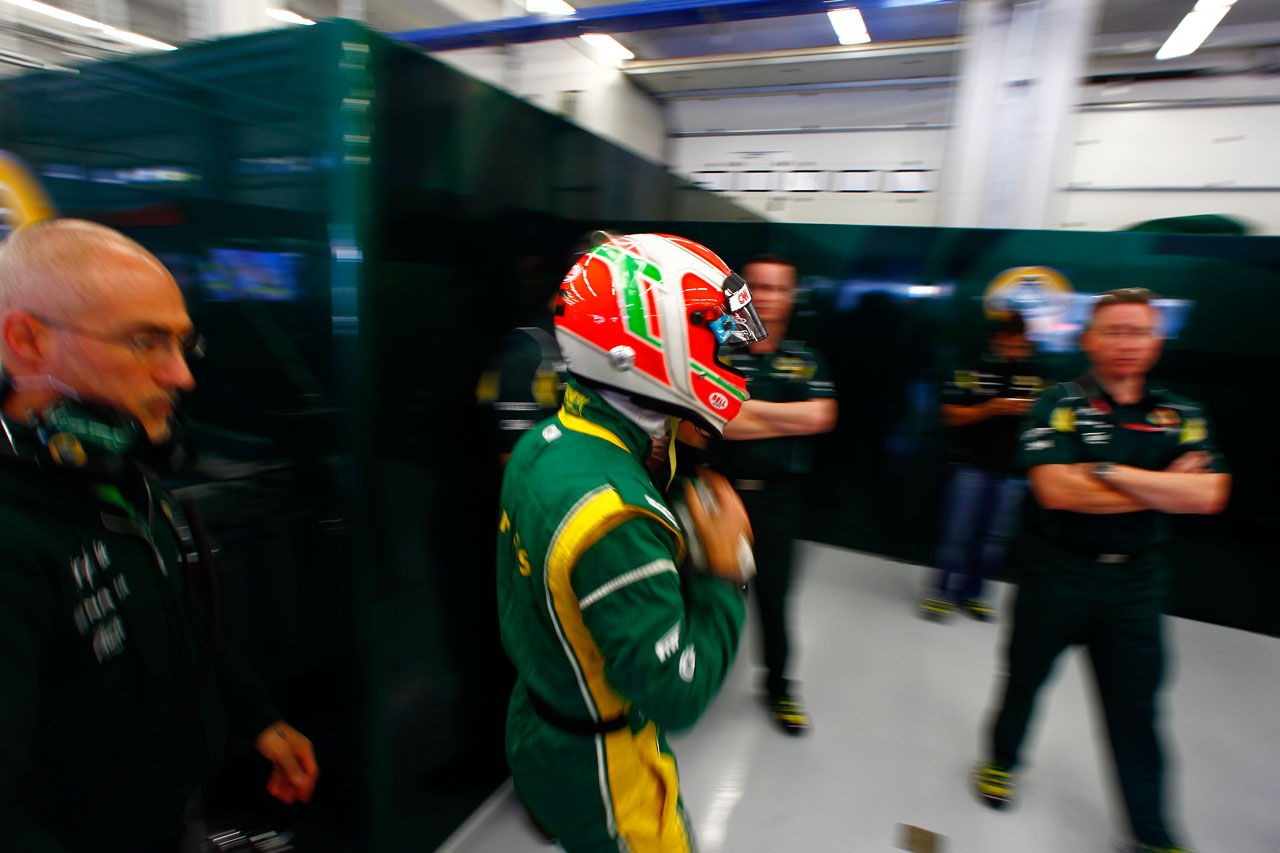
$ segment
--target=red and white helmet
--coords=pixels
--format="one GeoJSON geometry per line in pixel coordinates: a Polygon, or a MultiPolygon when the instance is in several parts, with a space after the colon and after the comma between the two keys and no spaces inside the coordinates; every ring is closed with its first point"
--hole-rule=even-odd
{"type": "Polygon", "coordinates": [[[562,284],[556,308],[556,335],[570,373],[595,384],[627,393],[643,405],[695,421],[719,434],[748,397],[744,378],[717,358],[720,345],[743,345],[764,339],[767,334],[754,308],[746,282],[706,247],[680,237],[656,234],[612,236],[579,259],[562,284]]]}

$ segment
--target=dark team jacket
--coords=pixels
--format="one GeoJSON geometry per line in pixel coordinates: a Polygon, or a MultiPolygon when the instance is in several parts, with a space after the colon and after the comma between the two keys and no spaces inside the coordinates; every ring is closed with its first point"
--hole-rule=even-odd
{"type": "MultiPolygon", "coordinates": [[[[1143,399],[1132,405],[1120,406],[1087,376],[1050,388],[1039,397],[1021,435],[1018,461],[1025,470],[1039,465],[1105,461],[1150,470],[1164,470],[1178,457],[1190,451],[1205,451],[1211,458],[1210,471],[1227,474],[1227,467],[1215,444],[1208,417],[1200,405],[1166,390],[1149,386],[1143,399]]],[[[1088,553],[1139,553],[1167,539],[1165,514],[1152,510],[1117,514],[1090,514],[1038,508],[1033,523],[1040,535],[1067,548],[1088,553]]]]}
{"type": "Polygon", "coordinates": [[[482,374],[477,386],[477,401],[485,412],[491,428],[493,442],[499,454],[510,454],[521,436],[535,425],[557,413],[569,376],[555,337],[552,317],[549,312],[536,318],[534,324],[513,329],[503,338],[496,358],[482,374]]]}
{"type": "Polygon", "coordinates": [[[58,850],[145,851],[166,849],[180,827],[185,803],[221,761],[229,729],[251,738],[279,718],[259,681],[225,645],[210,655],[208,627],[182,544],[180,511],[160,483],[135,471],[116,482],[94,482],[79,472],[65,473],[13,458],[0,458],[0,847],[30,853],[58,850]]]}
{"type": "MultiPolygon", "coordinates": [[[[722,360],[744,375],[751,398],[769,402],[800,402],[818,398],[835,398],[836,391],[825,362],[819,353],[806,347],[803,342],[784,340],[776,352],[755,354],[744,348],[732,351],[722,360]]],[[[729,477],[756,479],[808,473],[811,467],[812,439],[807,436],[783,436],[765,439],[713,442],[710,452],[714,467],[729,477]]]]}
{"type": "MultiPolygon", "coordinates": [[[[968,369],[956,370],[952,380],[944,386],[941,401],[944,405],[972,406],[1000,397],[1033,397],[1043,389],[1043,370],[1033,361],[1008,361],[993,355],[987,355],[968,369]]],[[[1016,458],[1021,417],[1003,414],[973,424],[947,428],[950,461],[968,464],[993,472],[1012,474],[1017,472],[1016,458]]]]}

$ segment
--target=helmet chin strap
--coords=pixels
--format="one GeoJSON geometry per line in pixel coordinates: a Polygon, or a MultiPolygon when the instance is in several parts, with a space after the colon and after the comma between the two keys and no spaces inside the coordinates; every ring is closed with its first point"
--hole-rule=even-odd
{"type": "Polygon", "coordinates": [[[611,405],[653,438],[665,438],[671,430],[668,415],[642,406],[633,401],[628,395],[606,388],[600,390],[601,396],[611,405]]]}
{"type": "Polygon", "coordinates": [[[9,384],[14,390],[22,392],[51,390],[75,401],[81,402],[80,395],[73,389],[53,376],[47,374],[36,376],[9,377],[9,384]]]}

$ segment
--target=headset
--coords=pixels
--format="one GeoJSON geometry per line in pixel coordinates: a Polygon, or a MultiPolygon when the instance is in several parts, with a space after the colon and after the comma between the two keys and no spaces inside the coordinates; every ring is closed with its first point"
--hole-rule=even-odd
{"type": "MultiPolygon", "coordinates": [[[[159,443],[151,442],[140,422],[121,410],[99,403],[63,398],[40,411],[31,413],[22,421],[0,415],[0,457],[9,456],[40,467],[80,473],[95,479],[116,480],[137,466],[157,474],[171,473],[179,468],[187,456],[181,422],[176,417],[168,438],[159,443]]],[[[12,379],[0,370],[0,405],[13,391],[12,379]]]]}

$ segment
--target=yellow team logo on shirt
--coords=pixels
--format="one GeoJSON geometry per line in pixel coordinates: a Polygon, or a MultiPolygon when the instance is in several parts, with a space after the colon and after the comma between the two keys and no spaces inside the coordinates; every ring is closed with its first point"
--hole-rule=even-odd
{"type": "Polygon", "coordinates": [[[1074,409],[1070,407],[1059,407],[1054,409],[1050,421],[1050,425],[1056,432],[1074,432],[1075,428],[1074,409]]]}
{"type": "Polygon", "coordinates": [[[810,378],[816,371],[816,367],[804,359],[787,356],[778,356],[773,359],[772,365],[775,369],[780,371],[801,373],[804,378],[810,378]]]}
{"type": "Polygon", "coordinates": [[[478,381],[476,391],[476,398],[479,403],[486,404],[496,401],[498,397],[500,385],[500,373],[496,371],[484,371],[478,381]]]}
{"type": "Polygon", "coordinates": [[[556,394],[559,383],[559,376],[553,371],[539,371],[535,375],[532,385],[533,396],[538,405],[544,408],[552,408],[556,402],[556,394]]]}
{"type": "Polygon", "coordinates": [[[589,402],[589,397],[571,386],[567,386],[565,390],[563,405],[566,411],[573,415],[581,416],[583,407],[589,402]]]}
{"type": "MultiPolygon", "coordinates": [[[[519,565],[519,570],[522,575],[526,577],[531,576],[531,566],[527,551],[521,545],[520,537],[518,532],[513,532],[513,544],[516,550],[517,561],[519,565]]],[[[505,509],[501,515],[499,527],[500,532],[506,532],[512,529],[510,519],[505,509]]]]}
{"type": "Polygon", "coordinates": [[[1205,419],[1201,418],[1188,418],[1183,425],[1179,441],[1180,444],[1191,444],[1203,441],[1207,438],[1207,425],[1205,419]]]}
{"type": "Polygon", "coordinates": [[[77,468],[83,468],[87,463],[87,454],[78,438],[73,434],[65,432],[59,432],[50,437],[47,446],[54,461],[60,465],[77,468]]]}

